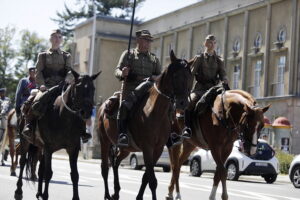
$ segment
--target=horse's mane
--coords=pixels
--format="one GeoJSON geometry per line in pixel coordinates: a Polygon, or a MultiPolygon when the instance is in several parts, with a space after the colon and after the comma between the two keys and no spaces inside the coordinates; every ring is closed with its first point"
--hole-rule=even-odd
{"type": "Polygon", "coordinates": [[[257,103],[254,97],[249,93],[243,90],[230,90],[227,92],[231,93],[238,94],[245,98],[251,105],[251,106],[255,106],[257,103]]]}

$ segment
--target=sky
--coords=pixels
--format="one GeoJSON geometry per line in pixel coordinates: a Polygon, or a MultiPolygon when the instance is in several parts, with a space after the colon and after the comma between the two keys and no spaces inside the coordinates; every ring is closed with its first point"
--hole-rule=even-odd
{"type": "MultiPolygon", "coordinates": [[[[37,32],[39,36],[48,39],[50,31],[57,28],[57,26],[50,18],[56,18],[56,11],[62,11],[64,7],[64,2],[68,5],[75,5],[76,0],[0,0],[0,28],[3,28],[9,25],[16,27],[18,31],[26,29],[37,32]]],[[[148,20],[173,11],[197,2],[200,0],[146,0],[140,8],[136,10],[136,15],[139,19],[148,20]]]]}

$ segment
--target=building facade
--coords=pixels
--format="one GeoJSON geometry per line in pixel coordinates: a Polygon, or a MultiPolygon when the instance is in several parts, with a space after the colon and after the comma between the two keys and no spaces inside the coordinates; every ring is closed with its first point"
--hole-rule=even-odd
{"type": "MultiPolygon", "coordinates": [[[[300,145],[294,145],[300,142],[300,100],[299,96],[300,92],[299,46],[300,24],[300,0],[204,0],[197,3],[148,21],[134,24],[134,29],[149,29],[155,38],[152,44],[152,50],[160,59],[163,66],[169,64],[169,50],[174,49],[178,57],[189,59],[204,51],[203,41],[207,34],[214,34],[217,38],[217,54],[223,57],[230,82],[231,89],[242,89],[251,93],[262,106],[270,104],[272,105],[266,116],[272,121],[281,116],[288,118],[292,125],[291,134],[292,153],[300,153],[300,145]]],[[[109,17],[99,17],[97,19],[95,46],[94,72],[102,70],[102,74],[97,80],[96,98],[98,102],[100,94],[103,100],[112,95],[115,90],[120,90],[120,83],[114,76],[114,71],[122,51],[127,49],[130,24],[129,20],[122,20],[109,17]]],[[[92,21],[91,19],[75,27],[75,34],[74,65],[76,70],[87,73],[92,31],[92,21]]]]}

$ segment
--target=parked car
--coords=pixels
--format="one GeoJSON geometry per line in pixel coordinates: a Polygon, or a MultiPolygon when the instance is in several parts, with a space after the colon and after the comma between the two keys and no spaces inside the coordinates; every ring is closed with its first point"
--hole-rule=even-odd
{"type": "MultiPolygon", "coordinates": [[[[135,170],[139,170],[141,169],[145,166],[144,162],[143,153],[141,152],[132,152],[122,161],[121,165],[130,165],[130,168],[135,170]]],[[[164,172],[170,172],[170,162],[169,155],[167,147],[165,147],[159,159],[156,164],[157,167],[162,167],[164,172]]]]}
{"type": "MultiPolygon", "coordinates": [[[[279,172],[279,163],[275,155],[275,151],[269,146],[265,140],[259,140],[258,145],[258,149],[256,155],[252,157],[247,156],[241,152],[240,141],[235,141],[232,151],[225,163],[228,172],[226,177],[230,180],[238,180],[240,175],[257,175],[263,177],[267,183],[272,183],[276,181],[277,175],[279,172]]],[[[207,151],[202,149],[198,149],[198,151],[191,156],[189,161],[190,167],[190,172],[192,176],[200,176],[204,172],[215,172],[216,164],[212,156],[211,151],[207,151]]]]}
{"type": "Polygon", "coordinates": [[[295,188],[300,188],[300,155],[297,155],[293,160],[290,166],[289,171],[289,175],[290,179],[293,184],[295,188]]]}

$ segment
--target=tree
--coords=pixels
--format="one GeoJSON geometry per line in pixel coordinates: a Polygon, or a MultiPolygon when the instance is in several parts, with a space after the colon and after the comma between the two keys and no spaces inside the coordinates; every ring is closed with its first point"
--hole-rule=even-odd
{"type": "Polygon", "coordinates": [[[18,60],[16,65],[15,66],[15,76],[19,78],[24,77],[27,73],[27,69],[32,66],[34,66],[37,61],[38,56],[38,52],[45,51],[47,47],[47,42],[44,38],[40,38],[37,34],[38,33],[32,32],[32,33],[28,30],[22,30],[21,33],[20,49],[18,51],[18,60]]]}
{"type": "Polygon", "coordinates": [[[4,28],[0,28],[0,87],[5,87],[7,88],[7,92],[10,93],[13,91],[17,81],[18,80],[14,79],[13,73],[14,71],[13,60],[16,53],[14,48],[13,47],[12,41],[15,35],[16,31],[17,30],[13,27],[8,26],[4,28]]]}
{"type": "MultiPolygon", "coordinates": [[[[64,11],[55,13],[57,14],[57,18],[52,20],[56,22],[66,37],[67,39],[73,36],[72,31],[74,27],[79,21],[83,19],[87,19],[93,17],[93,1],[89,0],[76,0],[76,4],[78,8],[74,10],[70,9],[65,3],[64,7],[64,11]]],[[[133,1],[127,0],[95,0],[96,10],[96,14],[99,15],[112,16],[115,12],[114,17],[121,18],[127,18],[131,16],[133,5],[133,1]]],[[[137,0],[136,3],[137,8],[140,4],[146,0],[137,0]]]]}

